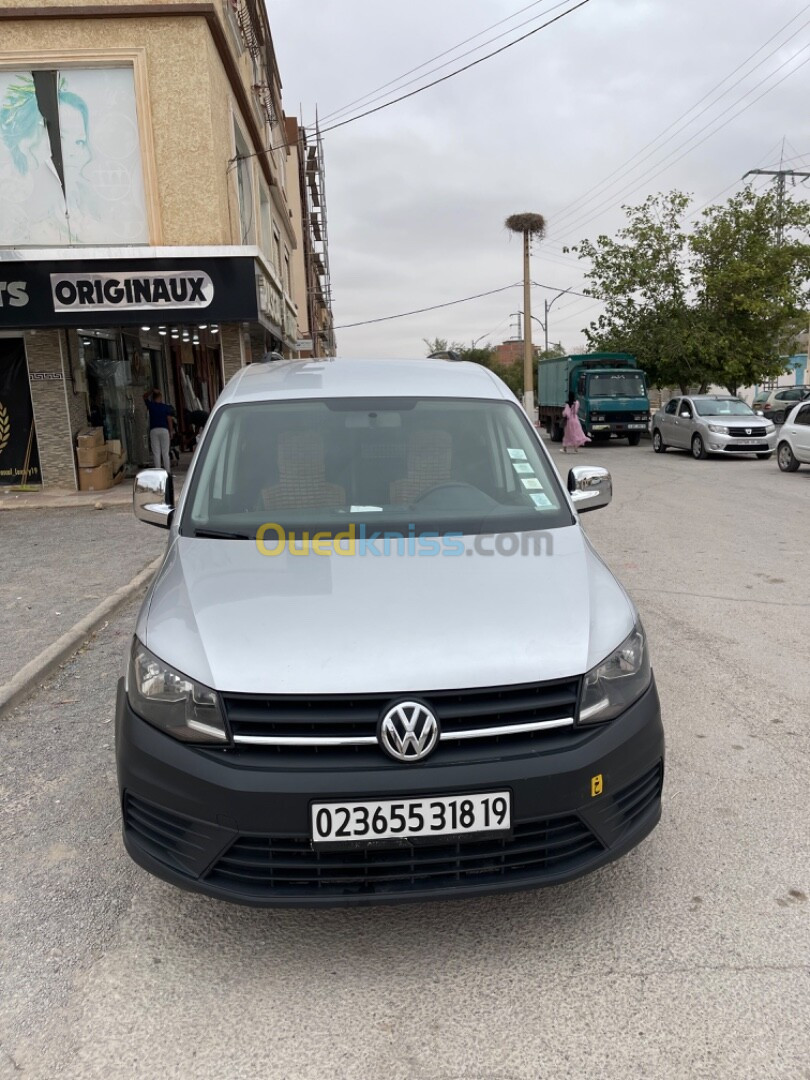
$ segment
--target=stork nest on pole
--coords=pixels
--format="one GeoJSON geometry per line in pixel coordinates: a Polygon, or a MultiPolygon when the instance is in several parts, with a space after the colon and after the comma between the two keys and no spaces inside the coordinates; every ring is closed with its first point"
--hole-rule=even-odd
{"type": "Polygon", "coordinates": [[[512,232],[523,234],[542,239],[545,234],[546,228],[546,222],[543,215],[535,213],[517,213],[509,216],[505,221],[505,227],[512,232]]]}

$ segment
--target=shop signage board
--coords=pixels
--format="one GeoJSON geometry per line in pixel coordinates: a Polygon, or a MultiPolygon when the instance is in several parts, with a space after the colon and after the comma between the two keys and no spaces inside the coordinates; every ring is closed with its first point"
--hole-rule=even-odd
{"type": "Polygon", "coordinates": [[[0,330],[57,327],[88,327],[185,324],[203,321],[207,323],[250,322],[258,319],[258,302],[254,259],[248,256],[191,257],[180,259],[130,259],[58,261],[0,261],[0,330]]]}

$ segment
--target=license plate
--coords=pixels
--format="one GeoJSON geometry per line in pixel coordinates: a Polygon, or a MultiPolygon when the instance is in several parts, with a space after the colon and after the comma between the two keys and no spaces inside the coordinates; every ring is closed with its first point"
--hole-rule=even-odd
{"type": "Polygon", "coordinates": [[[489,793],[448,797],[432,796],[419,799],[403,799],[337,803],[314,803],[311,808],[312,840],[314,844],[349,842],[355,843],[493,832],[505,833],[511,829],[511,794],[508,790],[489,793]]]}
{"type": "Polygon", "coordinates": [[[738,439],[731,445],[742,446],[760,446],[760,442],[757,440],[752,440],[738,439]]]}
{"type": "Polygon", "coordinates": [[[632,430],[640,429],[644,429],[648,426],[643,423],[631,423],[627,425],[628,429],[634,429],[632,430]]]}

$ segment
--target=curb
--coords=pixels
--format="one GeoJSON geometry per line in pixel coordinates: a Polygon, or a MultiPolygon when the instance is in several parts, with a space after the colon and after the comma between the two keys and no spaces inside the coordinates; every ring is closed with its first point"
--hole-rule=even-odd
{"type": "Polygon", "coordinates": [[[87,639],[121,606],[149,582],[163,561],[163,555],[151,562],[128,583],[120,587],[13,676],[7,683],[0,685],[0,716],[24,699],[49,673],[76,652],[87,639]]]}

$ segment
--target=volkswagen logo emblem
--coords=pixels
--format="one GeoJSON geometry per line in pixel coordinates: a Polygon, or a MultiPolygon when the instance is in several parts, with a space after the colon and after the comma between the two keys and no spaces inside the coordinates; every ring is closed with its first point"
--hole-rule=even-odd
{"type": "Polygon", "coordinates": [[[378,736],[381,745],[388,755],[397,761],[411,763],[420,761],[427,757],[435,747],[440,735],[439,723],[433,713],[421,702],[404,700],[391,707],[383,716],[380,722],[378,736]]]}

